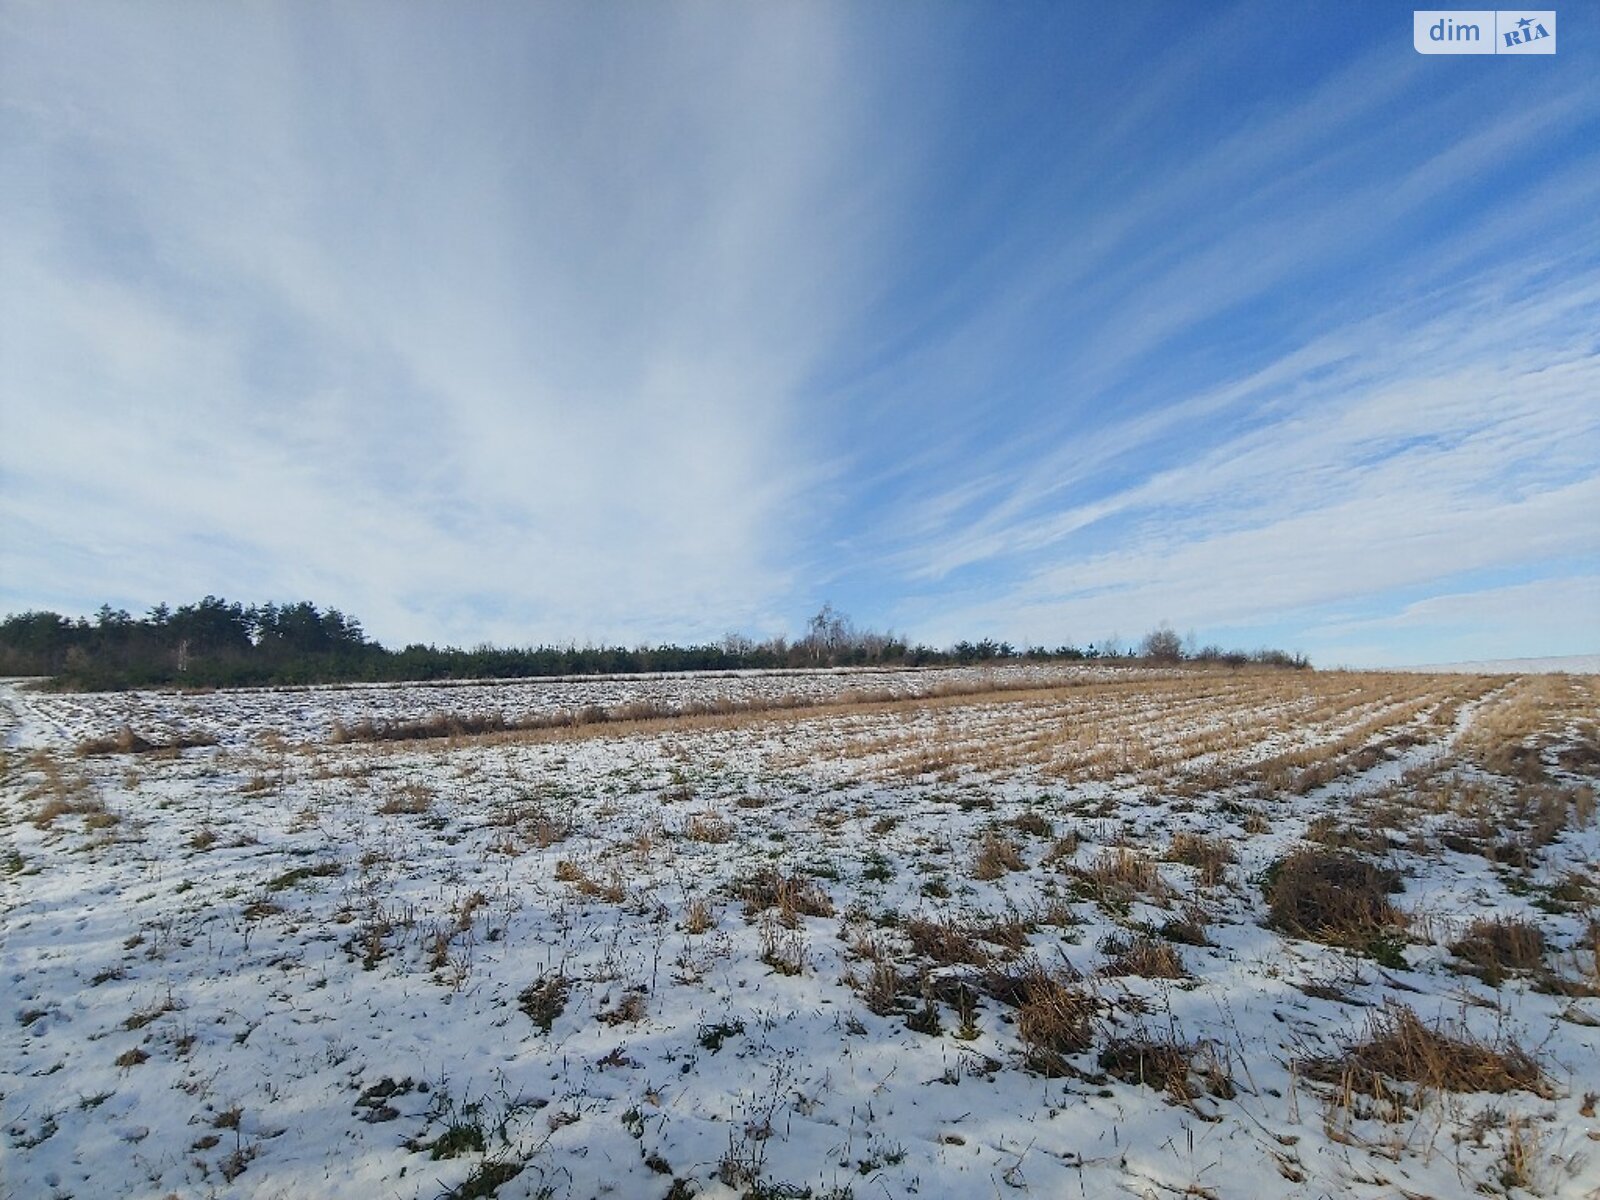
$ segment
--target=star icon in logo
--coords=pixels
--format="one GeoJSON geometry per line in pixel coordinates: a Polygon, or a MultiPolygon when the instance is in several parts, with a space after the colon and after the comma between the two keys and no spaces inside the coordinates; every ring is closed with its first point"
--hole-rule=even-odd
{"type": "Polygon", "coordinates": [[[1528,27],[1534,22],[1529,18],[1524,17],[1519,20],[1518,24],[1525,33],[1528,27]]]}

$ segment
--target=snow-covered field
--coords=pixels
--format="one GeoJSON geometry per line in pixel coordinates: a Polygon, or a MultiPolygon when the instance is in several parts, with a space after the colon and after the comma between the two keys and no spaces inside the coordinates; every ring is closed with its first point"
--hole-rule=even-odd
{"type": "MultiPolygon", "coordinates": [[[[155,740],[179,733],[203,733],[228,744],[245,744],[271,732],[293,740],[326,739],[338,724],[353,725],[362,720],[384,722],[444,713],[470,718],[495,714],[512,721],[539,715],[580,712],[590,706],[655,705],[680,708],[716,698],[752,704],[798,699],[826,702],[857,691],[915,693],[927,690],[933,678],[950,687],[972,687],[995,675],[989,668],[965,667],[934,672],[911,670],[832,670],[711,673],[400,684],[343,685],[182,693],[135,691],[116,695],[38,694],[14,711],[15,741],[29,745],[71,742],[112,734],[126,725],[155,740]]],[[[1004,674],[1009,681],[1081,682],[1118,676],[1120,668],[1085,664],[1041,664],[1008,668],[1004,674]]]]}
{"type": "Polygon", "coordinates": [[[1517,675],[1551,673],[1600,674],[1600,654],[1586,655],[1537,657],[1440,664],[1429,666],[1412,666],[1393,668],[1402,671],[1430,673],[1507,674],[1517,675]]]}
{"type": "MultiPolygon", "coordinates": [[[[12,1197],[931,1197],[1600,1195],[1600,827],[1595,814],[1600,681],[1585,676],[1489,677],[1271,672],[1162,672],[1038,672],[1037,687],[438,741],[332,744],[333,723],[600,704],[807,693],[834,702],[863,681],[828,675],[132,696],[50,696],[0,685],[5,734],[0,1189],[12,1197]],[[130,753],[80,752],[126,725],[146,744],[206,732],[216,745],[130,753]]],[[[919,672],[893,690],[926,693],[945,676],[919,672]]]]}

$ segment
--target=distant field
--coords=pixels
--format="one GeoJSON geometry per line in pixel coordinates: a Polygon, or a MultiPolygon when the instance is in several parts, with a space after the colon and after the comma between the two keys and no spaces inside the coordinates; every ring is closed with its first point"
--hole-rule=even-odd
{"type": "Polygon", "coordinates": [[[796,674],[180,694],[48,695],[1,684],[5,1035],[0,1041],[0,1193],[21,1197],[857,1197],[1593,1196],[1600,1193],[1600,679],[1592,675],[1151,670],[1080,665],[994,670],[796,674]]]}
{"type": "Polygon", "coordinates": [[[1540,657],[1468,662],[1397,668],[1401,670],[1422,673],[1526,674],[1564,673],[1593,675],[1600,674],[1600,654],[1586,655],[1540,657]]]}

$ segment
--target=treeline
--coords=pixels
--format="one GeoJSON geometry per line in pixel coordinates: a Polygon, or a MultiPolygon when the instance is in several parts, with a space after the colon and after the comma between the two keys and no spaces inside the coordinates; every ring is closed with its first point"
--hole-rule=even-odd
{"type": "Polygon", "coordinates": [[[385,654],[381,646],[367,639],[359,621],[335,609],[324,610],[309,602],[247,606],[208,596],[202,601],[174,609],[161,603],[141,618],[103,605],[92,621],[37,611],[7,617],[0,625],[0,674],[54,676],[56,685],[67,689],[108,690],[161,685],[224,686],[277,683],[304,683],[366,678],[365,672],[385,654]]]}
{"type": "Polygon", "coordinates": [[[733,634],[719,642],[685,646],[460,648],[415,644],[393,651],[367,638],[358,619],[308,602],[247,606],[211,597],[175,609],[159,604],[142,618],[104,605],[93,619],[70,619],[53,612],[27,612],[0,620],[0,676],[52,676],[52,686],[70,690],[111,690],[172,685],[200,687],[513,678],[570,675],[880,666],[905,667],[993,662],[1108,659],[1174,661],[1187,657],[1305,667],[1305,659],[1273,651],[1224,655],[1218,650],[1190,656],[1147,638],[1140,654],[1115,648],[1021,647],[991,640],[963,641],[944,649],[912,644],[897,636],[859,630],[828,605],[809,621],[805,635],[793,641],[780,637],[759,641],[733,634]]]}

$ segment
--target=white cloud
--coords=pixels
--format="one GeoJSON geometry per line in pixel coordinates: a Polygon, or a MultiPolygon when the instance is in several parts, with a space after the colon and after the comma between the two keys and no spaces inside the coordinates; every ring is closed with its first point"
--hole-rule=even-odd
{"type": "Polygon", "coordinates": [[[7,569],[15,591],[92,602],[110,581],[151,599],[248,586],[274,596],[302,588],[356,611],[383,637],[679,637],[773,618],[790,584],[803,496],[820,469],[799,396],[869,278],[876,199],[849,190],[868,90],[852,84],[848,47],[827,11],[659,9],[604,37],[566,8],[498,10],[516,55],[480,39],[450,44],[459,27],[432,9],[393,25],[360,8],[316,15],[273,8],[134,12],[114,8],[13,12],[5,112],[40,194],[6,200],[11,255],[0,301],[12,353],[5,368],[7,569]],[[121,560],[87,577],[70,546],[121,560]],[[440,628],[432,614],[465,594],[459,626],[440,628]]]}
{"type": "Polygon", "coordinates": [[[1448,593],[1424,598],[1383,616],[1329,623],[1318,632],[1333,638],[1374,630],[1479,631],[1525,626],[1525,633],[1537,632],[1544,637],[1553,624],[1561,637],[1571,637],[1574,643],[1600,646],[1600,574],[1552,578],[1473,591],[1448,593]]]}

